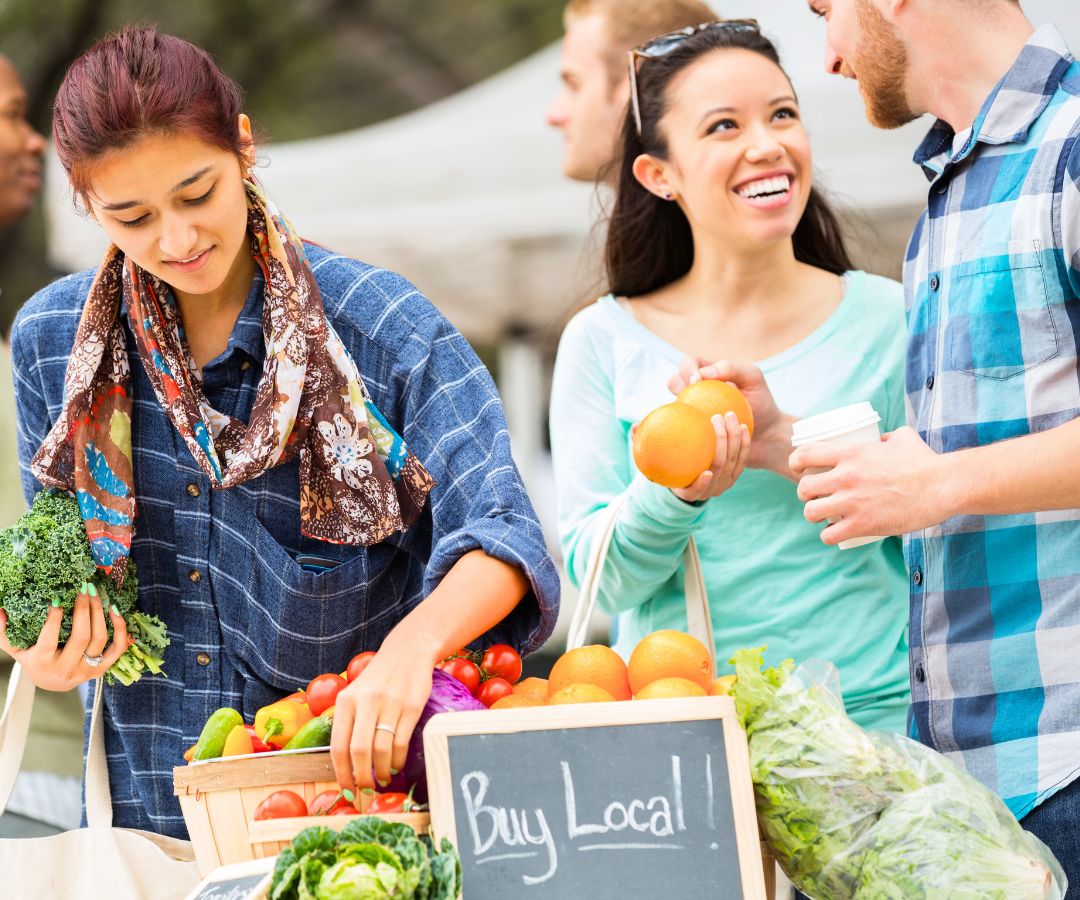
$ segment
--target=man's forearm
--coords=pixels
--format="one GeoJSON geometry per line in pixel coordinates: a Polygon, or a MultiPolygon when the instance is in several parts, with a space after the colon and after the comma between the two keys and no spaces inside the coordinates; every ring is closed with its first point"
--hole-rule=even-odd
{"type": "Polygon", "coordinates": [[[950,515],[998,515],[1060,509],[1080,508],[1080,418],[1043,432],[979,447],[943,454],[939,457],[940,489],[950,515]]]}

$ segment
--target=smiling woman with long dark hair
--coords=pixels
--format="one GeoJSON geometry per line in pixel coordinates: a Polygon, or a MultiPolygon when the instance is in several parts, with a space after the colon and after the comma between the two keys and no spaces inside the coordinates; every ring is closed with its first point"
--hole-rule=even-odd
{"type": "MultiPolygon", "coordinates": [[[[414,725],[431,691],[433,664],[474,639],[509,643],[526,652],[544,643],[558,614],[558,577],[513,462],[496,387],[462,336],[404,278],[302,241],[251,172],[256,150],[240,90],[202,49],[149,28],[129,28],[98,43],[72,65],[58,93],[54,115],[55,148],[78,197],[112,242],[100,267],[55,283],[28,301],[13,330],[21,461],[27,498],[44,484],[77,492],[97,565],[120,581],[130,558],[137,564],[141,607],[169,624],[168,677],[105,690],[105,736],[116,825],[186,834],[170,775],[214,709],[231,705],[250,722],[257,710],[325,672],[340,672],[360,650],[379,651],[363,673],[338,695],[330,749],[343,788],[371,786],[402,767],[414,725]]],[[[78,597],[71,636],[58,652],[59,609],[53,609],[37,646],[19,652],[0,640],[38,687],[63,690],[102,674],[126,647],[124,621],[91,591],[78,597]],[[107,641],[104,615],[111,615],[113,641],[107,641]]]]}
{"type": "Polygon", "coordinates": [[[871,400],[888,430],[903,423],[903,304],[900,284],[852,269],[835,216],[814,184],[811,149],[794,89],[779,63],[776,50],[753,22],[720,22],[661,36],[632,53],[631,105],[622,130],[621,168],[606,246],[610,293],[576,315],[560,343],[552,394],[551,429],[558,493],[560,534],[571,579],[579,582],[608,504],[622,502],[602,581],[599,604],[616,618],[616,648],[626,655],[643,635],[661,628],[685,629],[683,550],[695,535],[709,592],[718,660],[726,661],[737,648],[767,645],[770,665],[786,657],[823,657],[838,664],[849,713],[863,725],[902,731],[908,706],[907,589],[900,543],[894,539],[844,551],[822,545],[817,528],[806,522],[788,464],[793,419],[860,401],[871,400]],[[648,481],[633,467],[631,430],[651,409],[672,400],[668,380],[678,381],[681,371],[738,382],[754,408],[754,436],[733,417],[715,417],[716,451],[713,463],[686,488],[670,490],[648,481]]]}

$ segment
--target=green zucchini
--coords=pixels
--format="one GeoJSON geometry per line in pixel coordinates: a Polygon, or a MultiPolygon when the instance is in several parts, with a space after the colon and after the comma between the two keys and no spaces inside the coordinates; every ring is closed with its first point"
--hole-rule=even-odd
{"type": "Polygon", "coordinates": [[[243,725],[243,718],[239,712],[231,708],[220,708],[209,717],[203,728],[193,753],[192,761],[215,759],[221,757],[229,733],[238,725],[243,725]]]}
{"type": "Polygon", "coordinates": [[[283,749],[288,750],[306,748],[329,747],[332,725],[332,719],[322,716],[317,716],[308,721],[286,744],[283,749]]]}

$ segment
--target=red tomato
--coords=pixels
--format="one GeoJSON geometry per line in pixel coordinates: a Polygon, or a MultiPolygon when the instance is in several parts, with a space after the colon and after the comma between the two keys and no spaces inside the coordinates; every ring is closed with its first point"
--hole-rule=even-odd
{"type": "Polygon", "coordinates": [[[260,739],[257,735],[255,731],[254,725],[245,724],[243,726],[251,738],[253,751],[257,753],[270,751],[272,748],[260,739]]]}
{"type": "Polygon", "coordinates": [[[314,816],[336,814],[338,810],[344,807],[351,811],[356,812],[355,807],[347,800],[342,792],[338,790],[327,790],[315,796],[308,806],[307,815],[314,816]]]}
{"type": "Polygon", "coordinates": [[[475,695],[481,680],[481,674],[476,665],[467,659],[455,657],[439,664],[438,667],[465,685],[469,692],[475,695]]]}
{"type": "Polygon", "coordinates": [[[399,813],[411,811],[415,804],[410,794],[399,792],[387,792],[378,794],[366,811],[367,814],[388,813],[399,813]]]}
{"type": "Polygon", "coordinates": [[[272,793],[261,802],[256,809],[254,815],[255,820],[262,820],[280,818],[303,817],[308,816],[308,808],[306,802],[296,793],[286,790],[280,790],[272,793]]]}
{"type": "Polygon", "coordinates": [[[513,693],[513,685],[505,678],[495,676],[484,681],[475,694],[476,698],[487,707],[491,707],[498,700],[513,693]]]}
{"type": "Polygon", "coordinates": [[[316,677],[309,683],[306,693],[308,707],[313,716],[321,715],[323,711],[334,705],[338,694],[347,684],[346,680],[336,673],[328,673],[316,677]]]}
{"type": "Polygon", "coordinates": [[[354,808],[350,805],[345,806],[340,806],[330,810],[327,814],[331,816],[342,815],[360,815],[359,811],[354,808]]]}
{"type": "Polygon", "coordinates": [[[347,679],[349,683],[353,682],[363,671],[376,655],[375,651],[367,651],[358,654],[352,658],[348,665],[346,672],[347,679]]]}
{"type": "Polygon", "coordinates": [[[520,656],[514,648],[506,644],[495,644],[484,651],[481,664],[482,668],[488,675],[502,677],[512,684],[518,681],[522,673],[522,661],[520,656]]]}

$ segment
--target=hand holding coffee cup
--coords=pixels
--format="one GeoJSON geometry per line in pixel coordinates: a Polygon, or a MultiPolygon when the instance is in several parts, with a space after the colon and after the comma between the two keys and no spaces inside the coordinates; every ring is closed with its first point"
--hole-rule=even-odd
{"type": "MultiPolygon", "coordinates": [[[[845,444],[877,443],[881,441],[880,416],[869,402],[864,401],[796,421],[793,425],[792,446],[796,449],[807,444],[825,442],[845,444]]],[[[882,540],[884,536],[865,536],[841,541],[838,545],[840,549],[849,549],[882,540]]],[[[829,469],[809,468],[803,474],[816,474],[829,469]]],[[[830,517],[829,523],[834,524],[840,518],[830,517]]]]}

